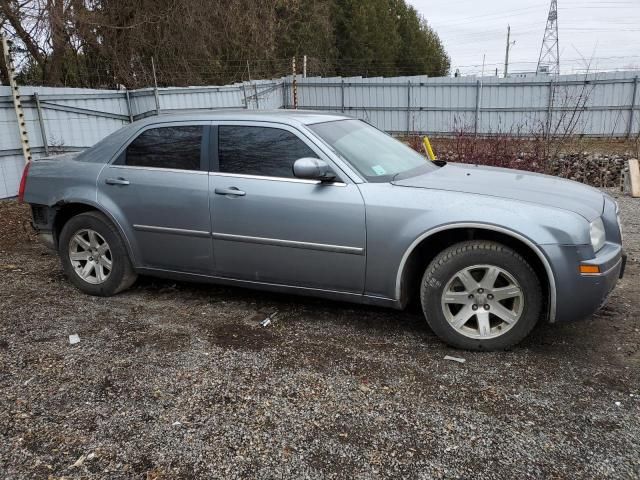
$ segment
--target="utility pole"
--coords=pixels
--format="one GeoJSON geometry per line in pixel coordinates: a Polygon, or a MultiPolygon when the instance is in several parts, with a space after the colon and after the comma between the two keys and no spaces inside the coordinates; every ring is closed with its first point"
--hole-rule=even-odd
{"type": "Polygon", "coordinates": [[[307,78],[307,57],[305,54],[303,57],[303,78],[307,78]]]}
{"type": "Polygon", "coordinates": [[[505,55],[504,74],[504,78],[507,78],[508,74],[509,56],[510,51],[510,47],[515,44],[515,41],[511,42],[510,39],[510,26],[509,24],[507,30],[506,51],[505,55]]]}
{"type": "Polygon", "coordinates": [[[560,73],[559,41],[557,17],[557,0],[551,0],[545,31],[544,33],[536,71],[537,74],[544,73],[559,75],[560,73]]]}
{"type": "Polygon", "coordinates": [[[11,89],[14,109],[20,134],[21,144],[24,159],[25,163],[29,163],[32,159],[31,150],[29,143],[24,113],[21,102],[19,89],[16,80],[16,71],[10,53],[10,42],[0,32],[0,39],[2,46],[2,51],[8,75],[9,85],[11,89]]]}

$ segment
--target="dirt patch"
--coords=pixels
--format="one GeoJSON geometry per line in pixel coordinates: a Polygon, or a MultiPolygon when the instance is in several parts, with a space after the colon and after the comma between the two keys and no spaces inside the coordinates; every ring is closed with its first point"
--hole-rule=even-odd
{"type": "MultiPolygon", "coordinates": [[[[25,247],[35,242],[36,238],[35,233],[31,227],[30,208],[28,204],[20,204],[15,201],[0,201],[0,220],[1,224],[0,235],[0,253],[5,253],[4,249],[25,247]]],[[[3,265],[0,274],[4,270],[12,270],[12,265],[3,265]]]]}

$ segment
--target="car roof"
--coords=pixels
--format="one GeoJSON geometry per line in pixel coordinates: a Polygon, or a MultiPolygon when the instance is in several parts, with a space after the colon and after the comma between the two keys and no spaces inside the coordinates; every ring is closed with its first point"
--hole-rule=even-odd
{"type": "Polygon", "coordinates": [[[227,110],[213,110],[194,112],[168,113],[161,113],[158,115],[154,115],[135,122],[138,126],[147,125],[152,125],[158,123],[212,120],[212,121],[225,120],[248,121],[256,121],[282,123],[291,125],[302,124],[306,125],[325,122],[341,120],[352,119],[352,117],[338,114],[307,110],[294,110],[290,109],[282,110],[265,110],[259,111],[239,109],[229,109],[227,110]]]}

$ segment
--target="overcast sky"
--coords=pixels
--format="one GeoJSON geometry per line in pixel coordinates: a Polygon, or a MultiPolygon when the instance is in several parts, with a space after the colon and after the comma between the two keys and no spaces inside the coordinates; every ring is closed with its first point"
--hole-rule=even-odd
{"type": "MultiPolygon", "coordinates": [[[[510,72],[535,70],[551,0],[408,0],[426,19],[439,35],[451,59],[452,73],[458,67],[463,74],[481,73],[484,53],[486,54],[485,74],[495,73],[495,67],[502,73],[504,66],[507,24],[511,24],[511,39],[516,41],[510,52],[510,72]]],[[[558,0],[558,17],[561,73],[575,73],[583,71],[591,58],[591,69],[640,69],[640,0],[558,0]]]]}

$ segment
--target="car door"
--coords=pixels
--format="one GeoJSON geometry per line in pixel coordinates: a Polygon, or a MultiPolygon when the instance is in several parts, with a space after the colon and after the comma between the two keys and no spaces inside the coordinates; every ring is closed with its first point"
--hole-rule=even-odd
{"type": "Polygon", "coordinates": [[[130,141],[113,162],[104,168],[98,178],[98,201],[112,212],[129,237],[136,263],[139,267],[185,272],[211,274],[213,264],[208,199],[208,149],[209,125],[192,123],[169,123],[152,125],[142,130],[130,141]]]}
{"type": "Polygon", "coordinates": [[[218,152],[210,178],[210,204],[216,275],[252,281],[358,293],[364,289],[366,231],[364,202],[357,186],[332,164],[339,179],[329,183],[294,178],[292,166],[295,160],[304,157],[320,158],[331,164],[330,159],[303,133],[290,126],[261,122],[228,123],[213,128],[212,135],[217,131],[218,152]]]}

